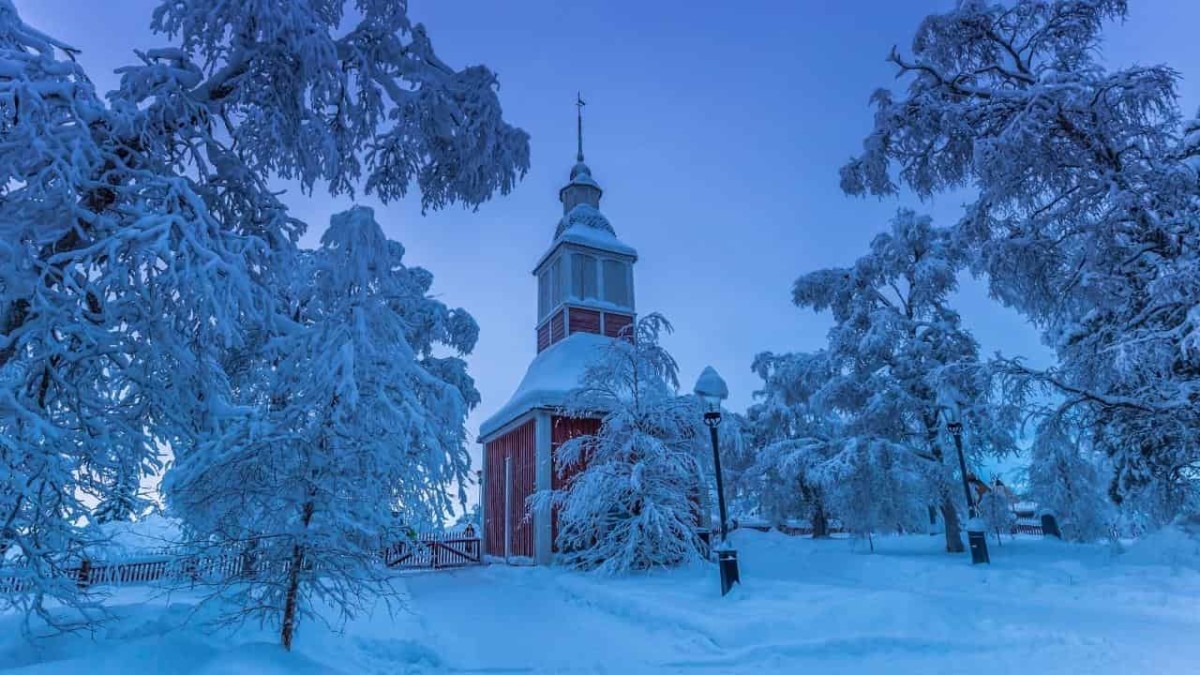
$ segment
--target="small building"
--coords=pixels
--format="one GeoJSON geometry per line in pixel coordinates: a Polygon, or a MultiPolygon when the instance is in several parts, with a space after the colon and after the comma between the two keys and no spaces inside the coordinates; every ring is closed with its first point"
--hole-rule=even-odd
{"type": "Polygon", "coordinates": [[[504,406],[481,425],[479,441],[483,446],[483,463],[480,499],[483,513],[483,552],[486,559],[522,564],[547,564],[553,561],[557,531],[556,515],[543,509],[529,514],[525,501],[537,491],[561,488],[564,480],[557,470],[557,448],[574,436],[596,432],[600,420],[567,418],[559,413],[568,393],[579,386],[583,372],[607,342],[615,338],[635,320],[633,265],[637,259],[636,251],[619,240],[613,227],[599,209],[602,190],[584,162],[581,133],[576,165],[571,169],[569,182],[558,193],[564,211],[550,244],[532,270],[537,282],[537,324],[534,331],[537,353],[516,391],[504,406]]]}

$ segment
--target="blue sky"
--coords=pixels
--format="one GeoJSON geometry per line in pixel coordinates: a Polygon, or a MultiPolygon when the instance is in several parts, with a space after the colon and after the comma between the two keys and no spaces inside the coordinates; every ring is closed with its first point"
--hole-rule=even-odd
{"type": "MultiPolygon", "coordinates": [[[[388,234],[406,245],[409,264],[425,266],[435,274],[434,290],[444,302],[469,309],[481,325],[481,340],[470,365],[484,400],[469,422],[471,429],[506,401],[534,354],[535,284],[529,270],[548,245],[561,210],[556,196],[573,162],[576,90],[586,98],[585,151],[594,175],[606,191],[601,206],[621,237],[642,254],[634,273],[639,311],[665,313],[677,330],[666,342],[679,361],[686,390],[707,363],[718,369],[730,383],[732,410],[744,409],[758,383],[748,367],[757,351],[811,350],[822,346],[829,319],[791,306],[790,285],[800,273],[853,261],[899,206],[914,206],[946,225],[956,219],[962,199],[950,196],[923,205],[906,196],[894,200],[852,199],[838,191],[837,169],[858,147],[870,124],[869,93],[894,82],[894,71],[883,61],[893,43],[905,48],[922,16],[954,6],[949,0],[771,1],[700,3],[677,0],[581,2],[554,0],[410,0],[411,15],[426,24],[440,56],[455,66],[484,63],[498,73],[506,117],[532,134],[532,170],[516,191],[473,212],[458,209],[422,216],[414,203],[382,207],[368,199],[388,234]]],[[[162,45],[146,28],[155,0],[15,0],[26,22],[83,50],[80,59],[103,91],[116,85],[111,70],[132,60],[132,49],[162,45]]],[[[1131,21],[1107,31],[1106,59],[1114,65],[1168,63],[1180,71],[1182,100],[1187,113],[1200,106],[1200,54],[1192,42],[1200,4],[1184,0],[1132,3],[1131,21]]],[[[957,306],[985,349],[1048,361],[1035,332],[1017,315],[988,300],[981,284],[967,280],[957,306]]],[[[293,189],[288,200],[295,214],[311,224],[308,243],[315,243],[331,214],[351,204],[319,194],[308,197],[293,189]]]]}

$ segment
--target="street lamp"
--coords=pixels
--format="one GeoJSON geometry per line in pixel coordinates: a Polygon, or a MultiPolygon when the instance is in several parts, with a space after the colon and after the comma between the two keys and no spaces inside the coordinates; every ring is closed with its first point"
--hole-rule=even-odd
{"type": "Polygon", "coordinates": [[[709,426],[713,453],[720,518],[720,528],[721,540],[717,548],[721,580],[722,596],[726,595],[734,583],[740,583],[740,578],[736,551],[728,545],[727,514],[719,450],[718,429],[722,419],[721,410],[721,402],[728,397],[728,389],[726,383],[711,366],[707,366],[702,372],[694,388],[694,393],[707,406],[703,416],[705,425],[709,426]]]}
{"type": "Polygon", "coordinates": [[[991,563],[987,546],[985,528],[982,524],[975,502],[972,498],[962,444],[963,425],[958,415],[956,408],[952,408],[947,414],[947,429],[954,438],[960,466],[960,472],[969,515],[967,523],[968,542],[973,564],[991,563]]]}

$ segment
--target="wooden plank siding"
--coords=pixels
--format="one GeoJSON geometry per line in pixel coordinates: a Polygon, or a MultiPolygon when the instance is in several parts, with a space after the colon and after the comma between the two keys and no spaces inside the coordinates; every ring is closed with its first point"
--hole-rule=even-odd
{"type": "Polygon", "coordinates": [[[550,346],[550,330],[549,325],[547,322],[537,329],[537,352],[539,353],[550,346]]]}
{"type": "Polygon", "coordinates": [[[555,314],[551,319],[549,323],[550,327],[550,343],[553,344],[561,340],[565,337],[565,309],[555,314]]]}
{"type": "Polygon", "coordinates": [[[525,517],[527,511],[526,499],[534,493],[536,486],[536,422],[532,419],[485,444],[485,456],[487,481],[484,535],[488,555],[500,557],[505,555],[505,529],[506,479],[505,460],[509,460],[512,467],[512,493],[508,502],[510,510],[508,514],[510,533],[512,540],[511,555],[532,557],[534,552],[533,521],[525,517]]]}
{"type": "Polygon", "coordinates": [[[632,324],[633,318],[629,315],[606,312],[604,318],[604,335],[611,337],[618,337],[623,329],[632,324]]]}
{"type": "Polygon", "coordinates": [[[601,330],[601,312],[594,310],[572,307],[569,314],[569,321],[568,334],[584,332],[596,334],[600,334],[601,330]]]}

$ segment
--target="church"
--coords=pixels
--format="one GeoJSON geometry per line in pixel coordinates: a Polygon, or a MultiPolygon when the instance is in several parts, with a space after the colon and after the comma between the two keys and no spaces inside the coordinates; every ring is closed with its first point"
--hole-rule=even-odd
{"type": "Polygon", "coordinates": [[[528,514],[525,500],[537,491],[559,489],[566,479],[558,472],[557,448],[572,437],[596,432],[600,420],[571,418],[558,414],[569,392],[578,386],[584,371],[607,342],[618,337],[635,319],[633,266],[637,259],[637,251],[619,240],[612,225],[599,209],[602,191],[584,160],[580,115],[577,157],[566,184],[559,192],[563,213],[550,244],[533,268],[537,291],[536,355],[515,392],[497,412],[481,424],[479,441],[484,446],[481,487],[483,555],[491,561],[521,564],[548,564],[553,561],[557,528],[556,515],[543,508],[528,514]]]}

